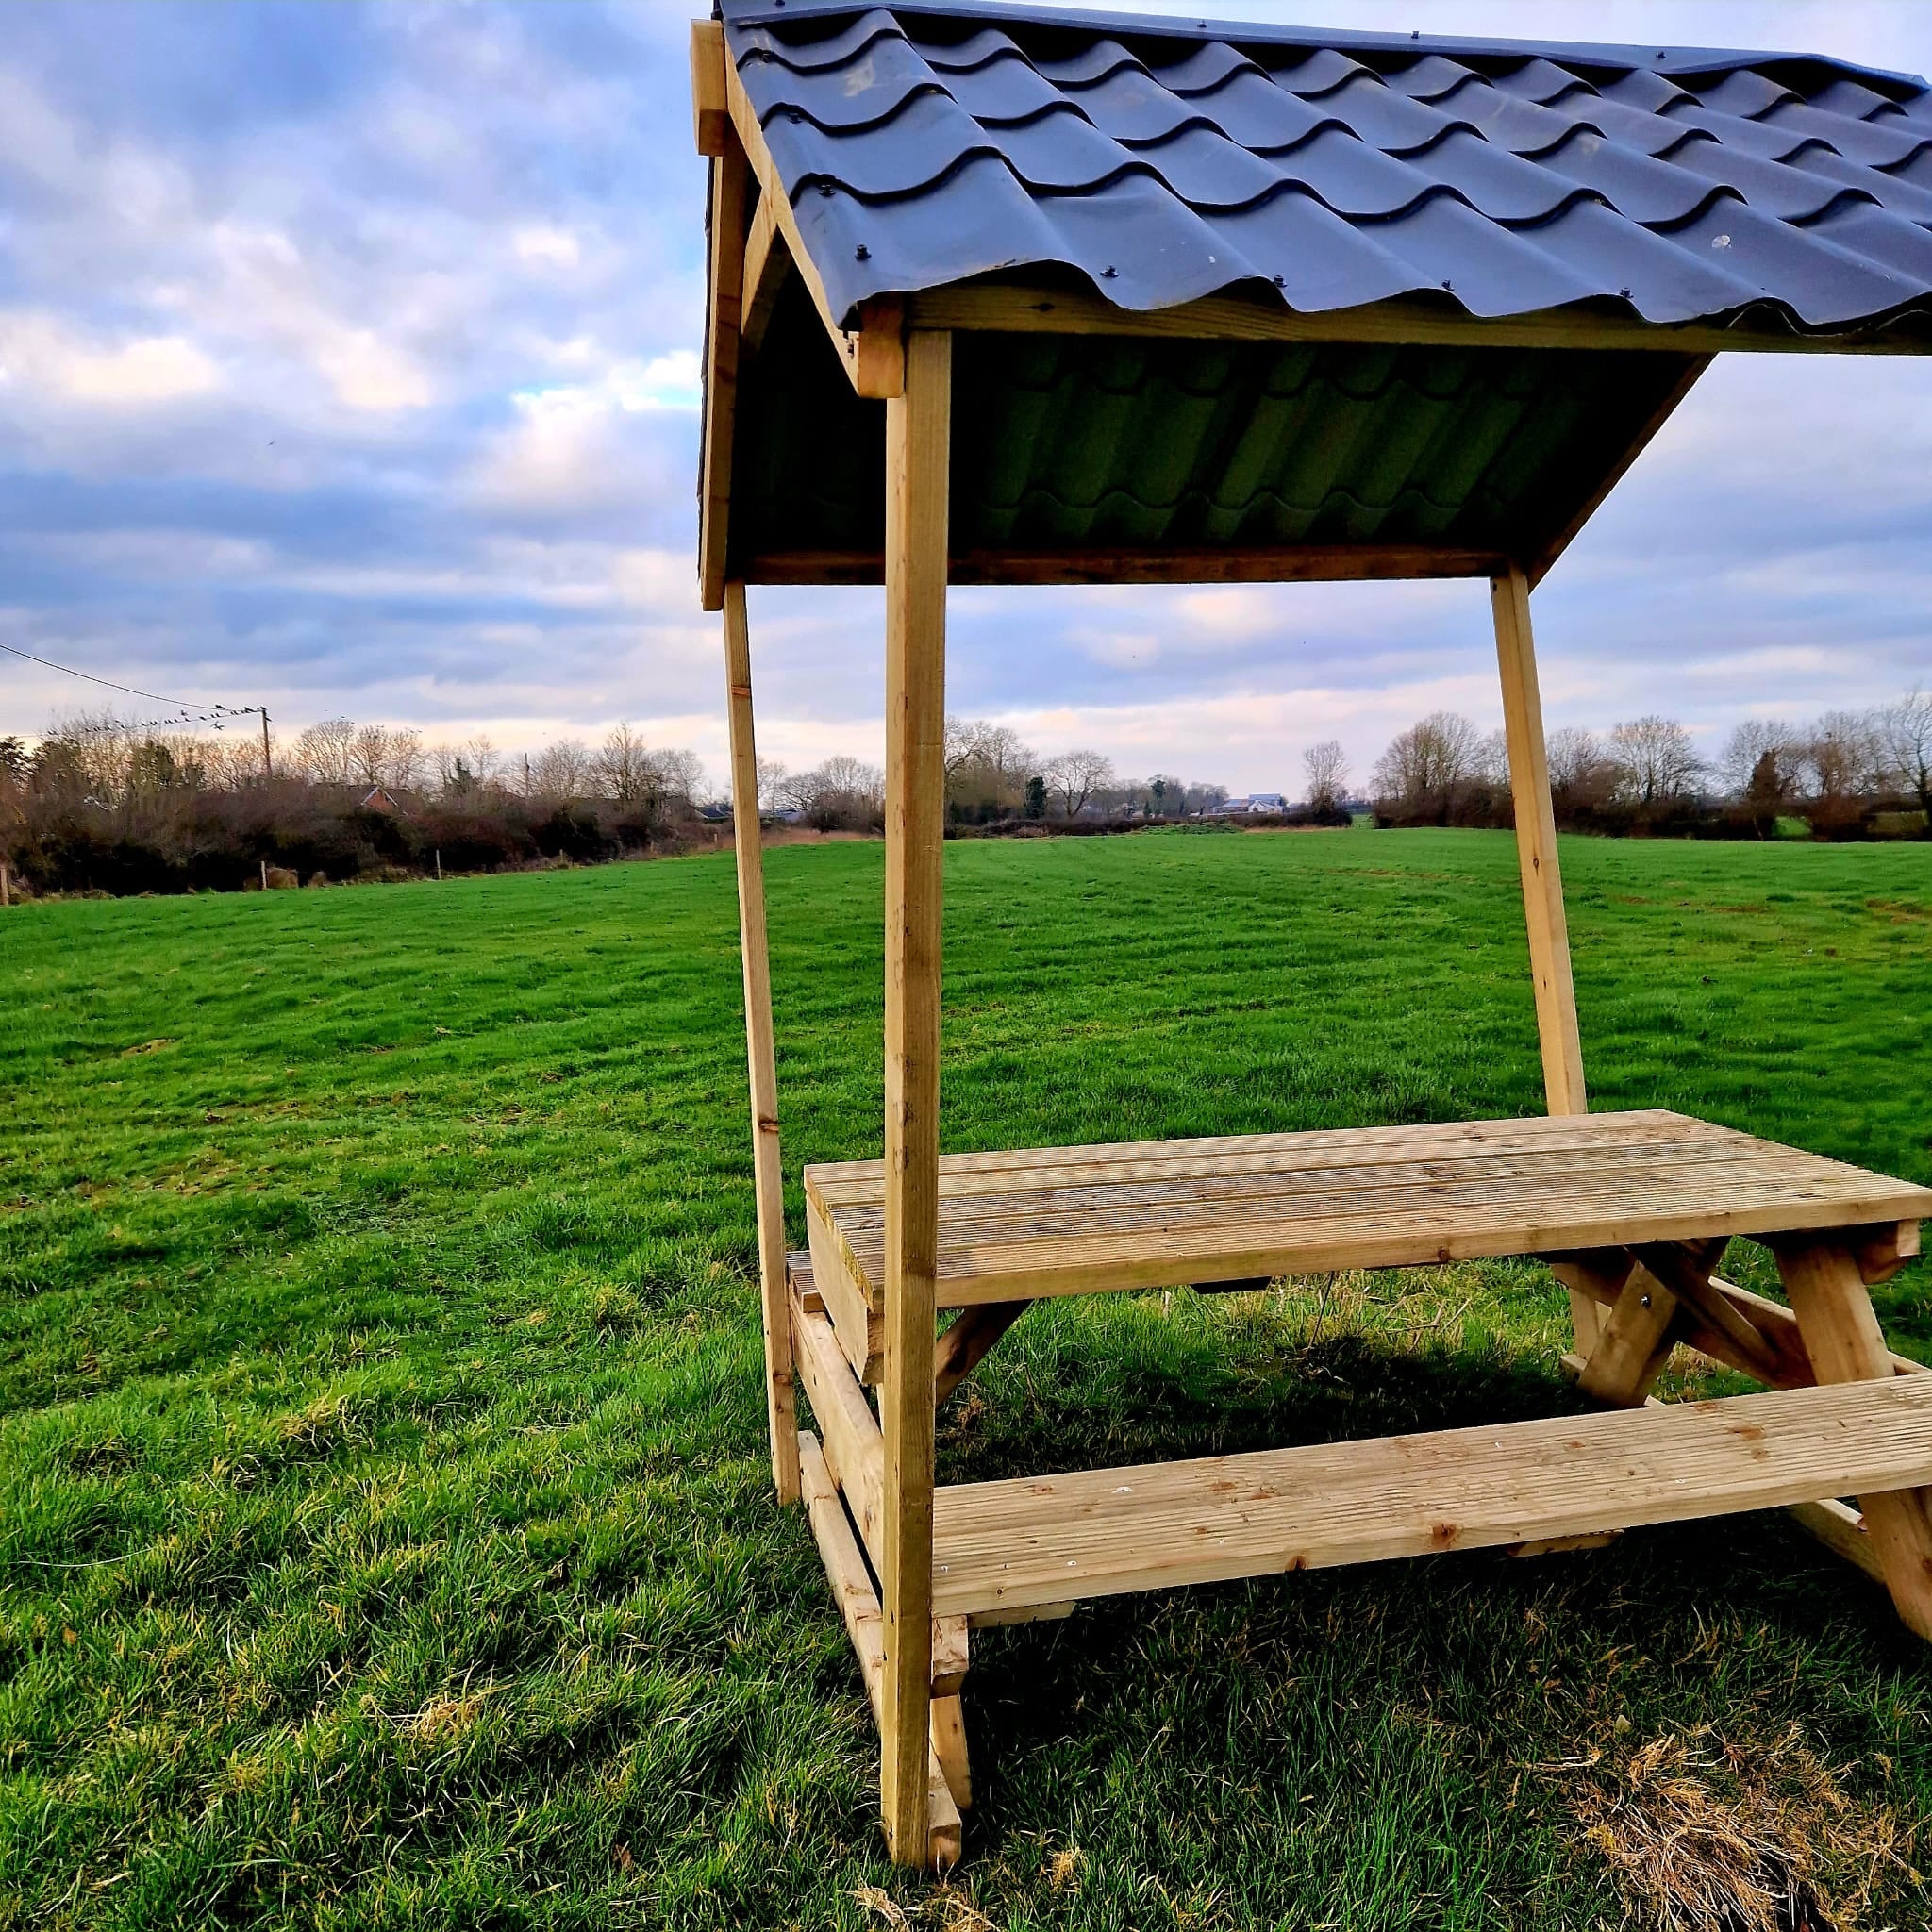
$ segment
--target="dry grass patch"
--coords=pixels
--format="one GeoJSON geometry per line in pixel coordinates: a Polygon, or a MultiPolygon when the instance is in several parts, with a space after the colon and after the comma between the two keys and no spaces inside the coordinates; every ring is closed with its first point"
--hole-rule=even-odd
{"type": "Polygon", "coordinates": [[[1596,1754],[1571,1797],[1587,1841],[1607,1860],[1625,1903],[1625,1924],[1672,1932],[1845,1932],[1865,1923],[1865,1909],[1881,1879],[1902,1873],[1918,1882],[1906,1860],[1913,1833],[1888,1806],[1854,1803],[1793,1725],[1767,1744],[1729,1742],[1707,1726],[1642,1742],[1614,1763],[1596,1754]]]}

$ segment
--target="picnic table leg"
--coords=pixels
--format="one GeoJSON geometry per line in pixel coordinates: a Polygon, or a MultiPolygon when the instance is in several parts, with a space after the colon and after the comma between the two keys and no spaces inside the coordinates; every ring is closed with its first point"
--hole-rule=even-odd
{"type": "Polygon", "coordinates": [[[900,1865],[924,1866],[935,1857],[929,1831],[930,1705],[940,1068],[944,670],[952,337],[915,331],[908,339],[904,394],[886,403],[887,809],[886,813],[884,1370],[880,1403],[884,1457],[882,1771],[881,1806],[891,1857],[900,1865]]]}
{"type": "MultiPolygon", "coordinates": [[[[1780,1275],[1820,1384],[1867,1379],[1890,1379],[1896,1372],[1853,1248],[1840,1242],[1811,1238],[1774,1244],[1780,1275]]],[[[1932,1518],[1926,1491],[1897,1491],[1858,1498],[1871,1543],[1900,1617],[1918,1635],[1932,1640],[1932,1518]]]]}

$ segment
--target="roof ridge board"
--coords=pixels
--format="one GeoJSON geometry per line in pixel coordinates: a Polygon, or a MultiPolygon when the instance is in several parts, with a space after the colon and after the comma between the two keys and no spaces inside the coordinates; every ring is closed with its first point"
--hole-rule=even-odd
{"type": "Polygon", "coordinates": [[[1016,25],[1092,35],[1167,39],[1386,54],[1441,53],[1451,58],[1520,56],[1611,71],[1657,71],[1661,60],[1669,76],[1768,65],[1810,67],[1859,80],[1888,82],[1919,96],[1932,91],[1924,75],[1871,67],[1825,55],[1788,49],[1743,49],[1513,39],[1321,28],[1193,16],[1123,13],[1018,4],[1018,0],[891,0],[874,7],[862,0],[715,0],[726,25],[775,27],[880,11],[960,24],[1016,25]]]}

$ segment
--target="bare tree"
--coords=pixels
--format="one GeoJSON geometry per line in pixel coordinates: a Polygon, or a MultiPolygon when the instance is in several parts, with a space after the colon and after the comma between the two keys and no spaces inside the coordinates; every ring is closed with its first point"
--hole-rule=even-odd
{"type": "Polygon", "coordinates": [[[529,791],[537,797],[569,803],[590,796],[595,778],[595,760],[580,740],[562,740],[547,745],[529,761],[529,791]]]}
{"type": "Polygon", "coordinates": [[[351,720],[339,717],[309,725],[297,738],[293,752],[293,765],[314,782],[332,785],[349,785],[356,776],[356,742],[358,729],[351,720]]]}
{"type": "Polygon", "coordinates": [[[1809,773],[1813,796],[1826,803],[1839,804],[1865,797],[1880,789],[1880,775],[1887,758],[1878,724],[1870,714],[1834,710],[1817,721],[1805,748],[1805,761],[1809,773]]]}
{"type": "Polygon", "coordinates": [[[621,722],[608,733],[598,759],[599,774],[608,795],[624,804],[656,799],[661,790],[658,774],[641,738],[625,722],[621,722]]]}
{"type": "Polygon", "coordinates": [[[945,717],[943,726],[943,761],[945,774],[949,778],[976,755],[981,733],[987,728],[980,721],[971,720],[949,714],[945,717]]]}
{"type": "Polygon", "coordinates": [[[659,791],[664,796],[696,802],[705,786],[703,766],[696,755],[689,750],[664,750],[649,754],[649,760],[657,775],[659,791]]]}
{"type": "Polygon", "coordinates": [[[1566,726],[1549,735],[1546,746],[1546,762],[1553,798],[1568,809],[1601,807],[1611,802],[1619,784],[1619,767],[1595,733],[1580,726],[1566,726]]]}
{"type": "Polygon", "coordinates": [[[1313,811],[1330,814],[1337,809],[1345,791],[1350,769],[1341,741],[1330,739],[1309,746],[1302,756],[1307,783],[1306,802],[1313,811]]]}
{"type": "Polygon", "coordinates": [[[1747,719],[1735,726],[1718,760],[1717,772],[1726,797],[1773,809],[1796,796],[1800,787],[1806,749],[1798,734],[1781,720],[1747,719]]]}
{"type": "Polygon", "coordinates": [[[1881,712],[1881,726],[1886,753],[1897,784],[1915,793],[1927,817],[1927,836],[1932,838],[1932,692],[1917,687],[1881,712]]]}
{"type": "Polygon", "coordinates": [[[1499,728],[1477,740],[1472,758],[1470,776],[1474,782],[1506,793],[1510,790],[1510,770],[1507,734],[1499,728]]]}
{"type": "Polygon", "coordinates": [[[1066,816],[1071,819],[1078,816],[1097,790],[1110,783],[1114,774],[1110,760],[1104,755],[1091,749],[1076,749],[1059,755],[1047,762],[1043,774],[1049,788],[1059,794],[1066,816]]]}
{"type": "Polygon", "coordinates": [[[1611,750],[1622,775],[1621,791],[1628,801],[1644,807],[1674,803],[1691,795],[1704,768],[1687,729],[1678,722],[1653,714],[1616,724],[1610,734],[1611,750]]]}
{"type": "Polygon", "coordinates": [[[420,731],[412,727],[401,727],[389,730],[384,767],[384,783],[393,790],[413,791],[422,783],[425,762],[425,752],[420,731]]]}
{"type": "Polygon", "coordinates": [[[1376,762],[1372,777],[1377,798],[1413,808],[1427,801],[1443,799],[1474,776],[1481,738],[1474,723],[1459,714],[1439,710],[1396,736],[1376,762]]]}
{"type": "Polygon", "coordinates": [[[763,816],[774,816],[785,808],[788,772],[783,762],[758,758],[757,761],[758,809],[763,816]]]}
{"type": "Polygon", "coordinates": [[[390,735],[385,727],[378,725],[361,725],[356,729],[350,741],[349,754],[351,773],[356,782],[372,787],[383,783],[388,757],[390,735]]]}
{"type": "Polygon", "coordinates": [[[883,772],[850,756],[836,755],[810,771],[790,776],[785,782],[785,803],[822,829],[872,824],[883,809],[885,784],[883,772]]]}

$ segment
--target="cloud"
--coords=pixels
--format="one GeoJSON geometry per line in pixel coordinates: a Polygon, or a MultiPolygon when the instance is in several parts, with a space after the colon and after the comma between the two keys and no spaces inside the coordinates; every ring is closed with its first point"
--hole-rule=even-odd
{"type": "MultiPolygon", "coordinates": [[[[719,630],[697,608],[693,571],[706,175],[690,143],[684,7],[633,6],[304,8],[154,3],[114,13],[112,33],[75,33],[71,8],[13,8],[0,76],[7,298],[0,329],[0,571],[8,641],[158,690],[271,705],[280,722],[357,710],[440,734],[484,728],[508,749],[558,733],[596,739],[616,716],[723,761],[719,630]]],[[[1749,708],[1803,716],[1932,679],[1925,533],[1932,528],[1932,363],[1807,358],[1720,360],[1536,596],[1544,693],[1556,724],[1673,709],[1710,735],[1749,708]]],[[[1362,771],[1394,729],[1441,704],[1495,722],[1495,656],[1480,584],[961,591],[951,603],[949,704],[1012,724],[1041,748],[1096,742],[1124,769],[1169,769],[1245,790],[1293,785],[1309,739],[1341,736],[1362,771]]],[[[883,601],[875,590],[753,591],[761,748],[793,764],[881,752],[883,601]]],[[[1769,44],[1815,39],[1892,68],[1932,65],[1932,12],[1602,0],[1590,29],[1611,38],[1769,44]]],[[[57,678],[0,671],[0,729],[36,729],[59,696],[57,678]]],[[[1465,0],[1459,32],[1546,34],[1545,0],[1465,0]]],[[[1329,0],[1340,25],[1411,27],[1393,0],[1329,0]]],[[[1250,12],[1288,20],[1287,0],[1247,0],[1250,12]]]]}
{"type": "Polygon", "coordinates": [[[212,391],[221,379],[216,364],[201,349],[179,334],[136,336],[110,343],[90,339],[58,318],[41,313],[0,313],[0,381],[31,388],[83,404],[137,407],[169,402],[212,391]]]}

